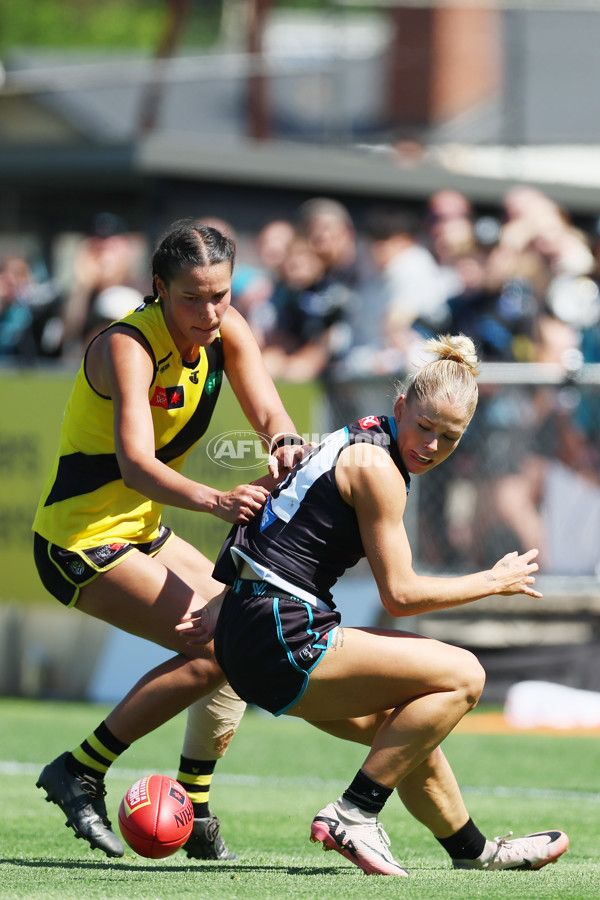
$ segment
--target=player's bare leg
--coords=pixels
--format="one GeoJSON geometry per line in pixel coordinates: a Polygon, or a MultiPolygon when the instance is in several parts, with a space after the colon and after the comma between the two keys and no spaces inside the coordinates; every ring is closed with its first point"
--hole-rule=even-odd
{"type": "MultiPolygon", "coordinates": [[[[104,776],[111,763],[133,742],[162,724],[206,694],[228,688],[213,655],[212,644],[191,646],[174,629],[184,612],[199,608],[223,587],[211,578],[212,566],[204,556],[175,536],[155,557],[133,554],[112,570],[102,574],[82,590],[77,606],[80,610],[122,629],[173,650],[177,655],[143,677],[81,746],[61,755],[44,769],[37,784],[46,790],[48,799],[60,806],[74,832],[111,856],[120,856],[125,852],[106,815],[104,776]]],[[[198,709],[193,719],[193,731],[212,733],[215,727],[214,718],[198,709]]],[[[208,858],[219,858],[217,851],[225,846],[218,834],[208,858]]],[[[234,730],[243,712],[244,704],[237,699],[234,730]]],[[[232,731],[230,714],[226,729],[232,731]]],[[[216,828],[211,820],[211,835],[216,828]]],[[[209,756],[213,769],[215,757],[209,756]]]]}
{"type": "MultiPolygon", "coordinates": [[[[439,745],[425,759],[406,774],[396,786],[396,790],[409,812],[432,832],[451,856],[454,867],[490,870],[524,868],[540,868],[550,862],[554,862],[568,847],[568,837],[561,831],[540,832],[520,838],[513,838],[509,835],[489,841],[479,831],[471,820],[452,769],[439,745]]],[[[311,723],[329,733],[344,739],[371,746],[380,728],[393,711],[387,710],[379,713],[343,720],[318,721],[311,723]]],[[[402,874],[390,868],[389,874],[402,874]]]]}

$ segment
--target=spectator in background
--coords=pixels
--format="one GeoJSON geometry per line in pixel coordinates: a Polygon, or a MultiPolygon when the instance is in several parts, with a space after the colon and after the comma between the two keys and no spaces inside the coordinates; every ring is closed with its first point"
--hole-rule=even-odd
{"type": "Polygon", "coordinates": [[[600,363],[600,219],[597,219],[590,230],[590,245],[594,259],[594,268],[588,278],[579,279],[578,290],[578,305],[582,322],[580,332],[580,343],[581,361],[588,363],[600,363]]]}
{"type": "Polygon", "coordinates": [[[349,338],[352,345],[370,344],[378,338],[378,323],[373,313],[373,305],[376,301],[376,272],[367,245],[359,239],[350,211],[341,203],[328,197],[315,197],[303,203],[297,211],[298,231],[305,236],[322,261],[325,269],[324,279],[329,284],[342,286],[349,292],[345,318],[350,329],[349,338]]]}
{"type": "Polygon", "coordinates": [[[0,265],[0,356],[32,363],[37,358],[46,356],[51,357],[58,355],[59,343],[51,334],[52,317],[56,315],[62,299],[58,290],[50,279],[36,277],[27,258],[20,254],[13,254],[6,257],[0,265]]]}
{"type": "Polygon", "coordinates": [[[376,363],[383,370],[404,366],[413,346],[425,334],[431,334],[443,325],[447,317],[445,283],[439,266],[432,254],[419,240],[420,220],[416,214],[406,209],[397,207],[379,207],[371,210],[366,223],[366,231],[375,268],[378,273],[378,298],[376,304],[368,311],[378,327],[378,347],[391,353],[379,353],[376,363]]]}
{"type": "Polygon", "coordinates": [[[256,236],[255,245],[258,264],[258,269],[254,269],[255,277],[247,280],[246,290],[238,292],[235,301],[237,307],[247,320],[260,345],[264,344],[264,336],[275,327],[275,311],[270,301],[277,286],[282,280],[282,271],[288,252],[296,233],[294,227],[290,221],[283,219],[270,220],[261,227],[256,236]]]}
{"type": "Polygon", "coordinates": [[[27,304],[21,302],[19,294],[20,282],[24,272],[28,272],[28,266],[23,258],[13,257],[4,261],[0,270],[0,357],[33,356],[31,330],[33,315],[27,304]]]}
{"type": "Polygon", "coordinates": [[[93,319],[86,335],[87,343],[109,325],[137,309],[144,301],[144,295],[135,288],[124,285],[115,285],[103,289],[96,296],[93,306],[93,319]]]}
{"type": "Polygon", "coordinates": [[[474,340],[483,361],[530,361],[533,357],[533,339],[538,308],[531,281],[521,269],[516,255],[500,244],[501,227],[499,221],[491,217],[482,217],[474,223],[472,249],[457,257],[454,263],[463,289],[448,298],[450,329],[455,333],[464,333],[474,340]]]}
{"type": "Polygon", "coordinates": [[[364,305],[368,306],[368,289],[371,272],[369,259],[359,245],[352,218],[344,205],[330,198],[316,197],[305,202],[296,210],[297,229],[288,220],[275,220],[264,227],[256,239],[263,261],[269,266],[277,281],[270,301],[259,308],[253,320],[255,331],[264,348],[263,355],[273,378],[301,381],[328,377],[333,368],[345,360],[355,340],[356,324],[363,333],[365,318],[361,314],[364,305]]]}
{"type": "Polygon", "coordinates": [[[461,277],[456,265],[457,261],[475,249],[476,241],[474,226],[474,216],[471,203],[465,195],[454,189],[443,189],[432,194],[428,201],[424,224],[424,242],[440,266],[443,278],[446,283],[446,296],[454,296],[462,290],[461,277]]]}
{"type": "Polygon", "coordinates": [[[527,186],[516,186],[506,193],[502,204],[506,220],[502,228],[500,244],[517,258],[521,266],[529,264],[537,268],[533,283],[539,303],[533,354],[534,361],[556,363],[568,369],[579,340],[579,330],[582,324],[579,315],[578,290],[580,279],[588,277],[594,270],[594,258],[587,237],[578,229],[574,227],[565,211],[540,190],[527,186]]]}
{"type": "Polygon", "coordinates": [[[263,358],[272,378],[293,381],[306,381],[323,376],[331,363],[346,353],[350,343],[347,313],[352,292],[342,283],[330,279],[323,261],[305,237],[297,235],[289,246],[280,270],[280,279],[269,302],[273,321],[262,336],[263,358]]]}
{"type": "Polygon", "coordinates": [[[276,219],[266,222],[260,229],[256,238],[257,253],[260,263],[264,270],[276,281],[279,277],[290,246],[296,235],[295,226],[288,219],[276,219]]]}
{"type": "Polygon", "coordinates": [[[326,274],[330,279],[340,281],[351,287],[356,286],[359,280],[359,257],[356,232],[349,212],[344,205],[332,199],[318,197],[307,201],[300,206],[297,212],[298,230],[303,234],[322,261],[326,274]]]}
{"type": "Polygon", "coordinates": [[[117,286],[139,288],[146,256],[146,244],[141,236],[128,231],[124,222],[115,214],[104,212],[95,216],[88,236],[82,240],[77,249],[73,265],[73,279],[62,312],[62,339],[63,355],[76,358],[80,358],[91,337],[97,333],[99,324],[104,318],[97,310],[95,305],[99,294],[107,288],[117,286]]]}
{"type": "MultiPolygon", "coordinates": [[[[520,457],[515,469],[496,480],[489,497],[494,504],[496,525],[503,525],[508,531],[507,541],[525,548],[532,540],[539,551],[539,566],[547,574],[572,575],[598,575],[600,571],[600,547],[598,540],[600,529],[600,459],[596,443],[589,440],[568,409],[560,406],[560,396],[553,391],[541,408],[545,415],[539,423],[531,451],[520,457]],[[559,400],[548,407],[548,400],[559,400]]],[[[533,422],[536,410],[533,404],[530,413],[533,422]]],[[[542,390],[539,395],[543,397],[547,394],[542,390]]]]}

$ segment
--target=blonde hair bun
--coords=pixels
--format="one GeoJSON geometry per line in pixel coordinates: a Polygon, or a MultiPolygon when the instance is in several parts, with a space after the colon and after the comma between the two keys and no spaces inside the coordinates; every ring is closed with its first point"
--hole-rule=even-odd
{"type": "Polygon", "coordinates": [[[479,361],[473,339],[463,334],[453,335],[447,334],[437,336],[426,341],[423,348],[427,352],[436,356],[438,360],[450,360],[466,366],[476,377],[479,371],[479,361]]]}
{"type": "Polygon", "coordinates": [[[407,401],[414,397],[421,402],[434,398],[443,398],[461,405],[469,421],[474,414],[478,400],[478,388],[476,379],[479,369],[479,361],[474,343],[471,338],[463,334],[457,335],[439,335],[424,342],[422,350],[437,357],[423,366],[410,378],[405,394],[407,401]]]}

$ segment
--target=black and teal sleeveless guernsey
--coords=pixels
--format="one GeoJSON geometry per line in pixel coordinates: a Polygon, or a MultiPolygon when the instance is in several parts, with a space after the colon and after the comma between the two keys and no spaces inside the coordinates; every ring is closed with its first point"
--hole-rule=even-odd
{"type": "Polygon", "coordinates": [[[335,479],[335,467],[340,454],[350,444],[369,443],[382,447],[390,456],[404,478],[408,492],[410,477],[401,459],[396,440],[396,424],[393,418],[385,416],[368,416],[330,435],[304,458],[268,498],[261,517],[256,517],[250,523],[233,527],[222,549],[214,569],[214,578],[226,584],[233,584],[237,576],[240,560],[248,562],[259,578],[300,598],[314,603],[315,599],[334,609],[331,589],[340,576],[365,556],[355,510],[342,499],[335,479]]]}
{"type": "MultiPolygon", "coordinates": [[[[115,452],[113,401],[93,390],[88,380],[84,357],[67,404],[60,437],[59,450],[45,485],[32,529],[49,541],[69,550],[79,551],[117,541],[140,543],[152,542],[159,534],[162,506],[124,485],[115,452]]],[[[224,362],[221,335],[206,348],[201,348],[194,362],[183,361],[165,323],[161,303],[157,301],[140,307],[115,324],[130,329],[143,337],[154,364],[154,376],[147,394],[153,422],[156,458],[179,472],[186,457],[207,430],[220,391],[224,362]]]]}

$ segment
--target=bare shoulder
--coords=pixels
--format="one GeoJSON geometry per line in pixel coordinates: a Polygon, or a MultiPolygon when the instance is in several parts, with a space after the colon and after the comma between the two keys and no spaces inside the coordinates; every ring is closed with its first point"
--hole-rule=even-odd
{"type": "Polygon", "coordinates": [[[356,442],[348,446],[341,452],[337,462],[335,475],[338,488],[344,500],[354,507],[357,496],[385,496],[391,493],[395,495],[398,489],[405,484],[402,476],[385,449],[369,442],[356,442]]]}
{"type": "Polygon", "coordinates": [[[121,371],[128,373],[134,371],[144,380],[153,373],[153,360],[147,342],[143,336],[134,330],[116,325],[99,334],[91,343],[86,353],[85,364],[86,375],[92,387],[102,394],[110,397],[115,374],[121,371]]]}
{"type": "Polygon", "coordinates": [[[221,336],[225,345],[230,344],[234,344],[244,340],[249,340],[256,344],[254,336],[250,327],[245,319],[238,310],[230,306],[224,316],[221,325],[221,336]]]}

